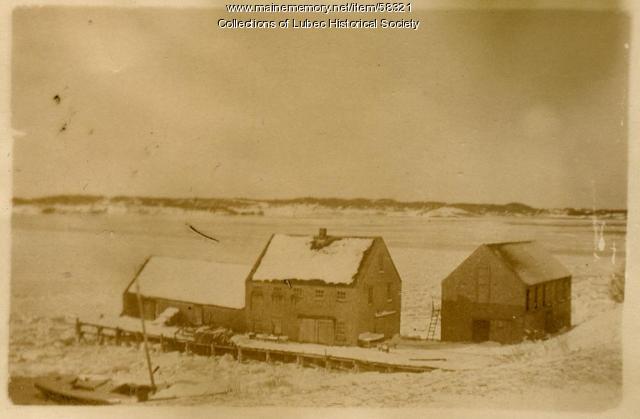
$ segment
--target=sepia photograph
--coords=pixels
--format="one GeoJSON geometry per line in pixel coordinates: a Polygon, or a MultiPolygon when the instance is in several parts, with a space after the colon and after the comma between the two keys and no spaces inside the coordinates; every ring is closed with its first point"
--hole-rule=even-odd
{"type": "Polygon", "coordinates": [[[608,415],[634,400],[625,355],[634,339],[626,327],[634,322],[625,306],[631,237],[632,121],[630,107],[633,18],[629,6],[619,1],[501,2],[459,1],[373,2],[228,0],[205,2],[23,2],[6,9],[8,134],[2,138],[7,170],[6,219],[6,398],[13,414],[30,405],[55,415],[59,406],[111,405],[151,407],[162,418],[170,408],[253,408],[319,409],[324,408],[375,409],[369,414],[380,418],[387,409],[438,409],[444,417],[464,408],[478,416],[493,412],[608,415]]]}

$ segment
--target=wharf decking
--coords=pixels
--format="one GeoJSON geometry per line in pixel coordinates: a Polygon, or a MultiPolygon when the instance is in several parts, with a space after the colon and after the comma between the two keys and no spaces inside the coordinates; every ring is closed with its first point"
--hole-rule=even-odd
{"type": "MultiPolygon", "coordinates": [[[[371,348],[329,346],[305,343],[268,341],[256,339],[243,335],[237,335],[232,338],[233,345],[208,344],[198,343],[191,337],[179,335],[180,328],[156,325],[151,322],[146,324],[147,341],[160,345],[162,351],[179,351],[204,356],[220,356],[228,354],[240,362],[247,360],[257,360],[267,362],[295,363],[302,366],[359,372],[374,371],[389,373],[400,372],[409,372],[416,373],[432,371],[436,369],[447,370],[474,369],[478,367],[478,359],[467,359],[459,354],[445,354],[441,351],[391,349],[387,352],[371,348]]],[[[100,318],[88,320],[76,319],[75,329],[77,338],[80,342],[88,335],[93,335],[99,344],[138,345],[143,341],[140,319],[122,316],[118,318],[100,318]]]]}

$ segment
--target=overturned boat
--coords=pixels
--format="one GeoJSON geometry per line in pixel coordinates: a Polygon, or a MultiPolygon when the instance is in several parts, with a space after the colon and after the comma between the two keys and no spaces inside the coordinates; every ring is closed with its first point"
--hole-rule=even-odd
{"type": "Polygon", "coordinates": [[[37,380],[34,385],[45,397],[63,404],[106,405],[134,403],[148,401],[150,395],[161,389],[168,388],[168,384],[154,387],[147,384],[138,384],[127,382],[118,382],[106,376],[90,375],[81,375],[73,377],[62,376],[37,380]]]}

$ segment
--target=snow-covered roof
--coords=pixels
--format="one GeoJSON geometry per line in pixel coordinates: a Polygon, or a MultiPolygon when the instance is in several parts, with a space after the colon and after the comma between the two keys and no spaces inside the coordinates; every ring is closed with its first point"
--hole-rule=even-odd
{"type": "MultiPolygon", "coordinates": [[[[150,258],[136,279],[140,286],[140,292],[143,296],[174,300],[206,305],[213,305],[234,308],[243,308],[245,304],[245,280],[250,270],[250,266],[206,261],[154,256],[150,258]]],[[[135,280],[129,288],[129,292],[136,292],[135,280]]]]}
{"type": "Polygon", "coordinates": [[[533,241],[527,241],[525,242],[517,242],[488,244],[487,246],[494,254],[502,259],[526,284],[531,285],[556,279],[568,277],[572,274],[556,259],[540,245],[533,241]]]}
{"type": "Polygon", "coordinates": [[[318,248],[313,246],[314,236],[303,236],[275,234],[272,238],[253,276],[252,280],[320,280],[327,283],[342,284],[350,284],[357,273],[365,253],[372,245],[375,238],[335,237],[331,236],[325,245],[318,248]]]}

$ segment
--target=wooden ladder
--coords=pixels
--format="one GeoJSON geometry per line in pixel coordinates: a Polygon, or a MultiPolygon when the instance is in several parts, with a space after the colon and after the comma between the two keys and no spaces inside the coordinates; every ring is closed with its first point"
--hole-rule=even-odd
{"type": "Polygon", "coordinates": [[[435,334],[438,323],[440,319],[441,307],[435,304],[435,302],[432,298],[432,305],[430,322],[428,328],[427,336],[427,340],[435,340],[435,334]]]}

